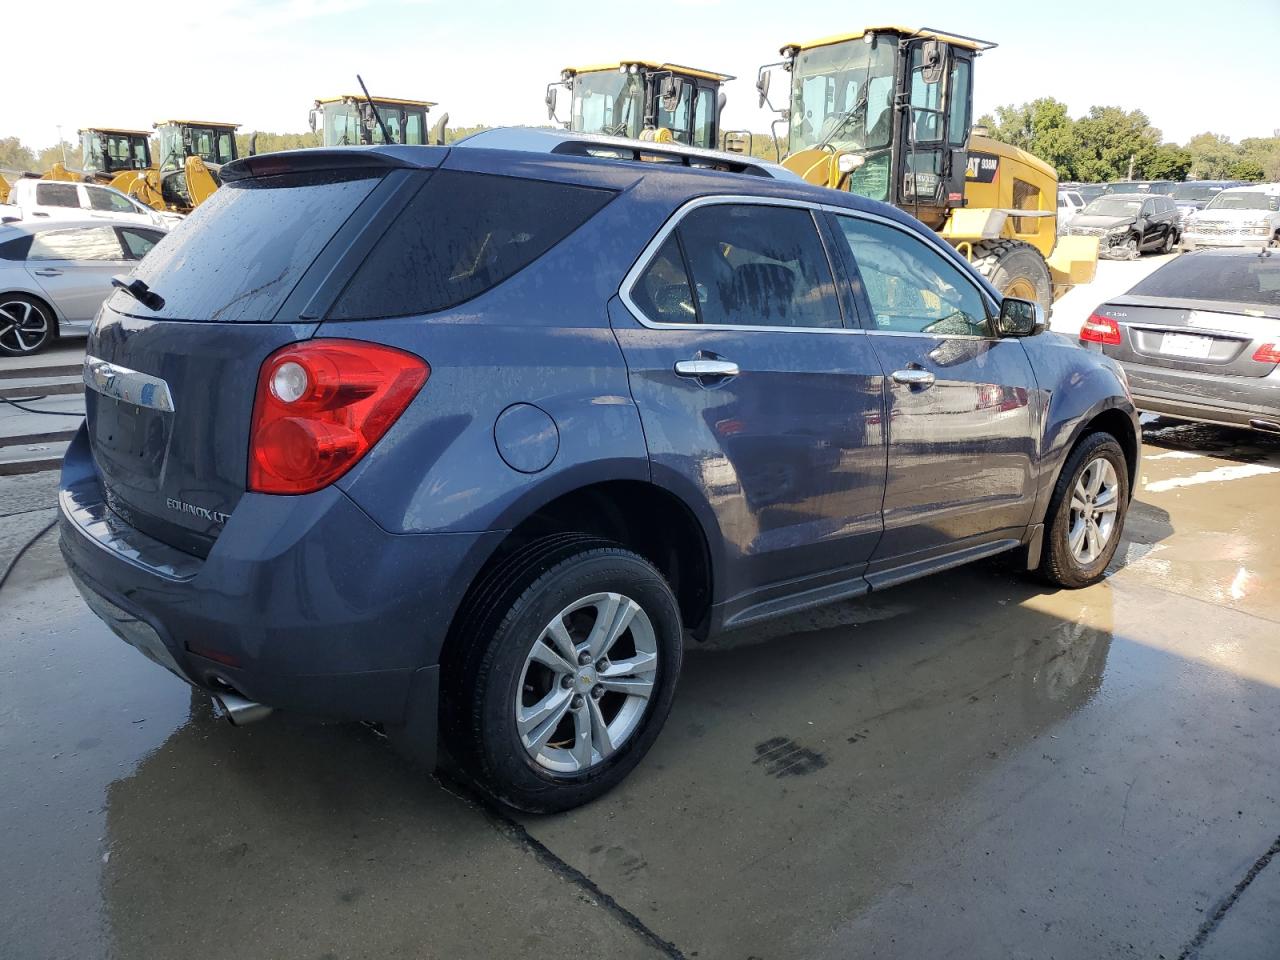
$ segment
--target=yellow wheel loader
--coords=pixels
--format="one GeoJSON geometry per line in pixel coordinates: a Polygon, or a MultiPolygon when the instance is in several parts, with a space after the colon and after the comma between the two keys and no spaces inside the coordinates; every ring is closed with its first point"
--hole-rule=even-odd
{"type": "Polygon", "coordinates": [[[761,66],[756,82],[761,106],[770,106],[788,124],[786,156],[780,162],[807,181],[890,203],[917,217],[953,245],[1003,294],[1037,301],[1046,309],[1073,285],[1092,281],[1098,260],[1096,238],[1056,236],[1057,176],[1053,167],[1023,150],[991,139],[972,125],[973,62],[996,44],[932,28],[883,26],[781,47],[782,62],[761,66]],[[790,77],[785,107],[774,107],[769,95],[773,71],[780,68],[790,77]]]}
{"type": "Polygon", "coordinates": [[[443,114],[433,128],[427,129],[427,113],[436,103],[428,101],[383,97],[370,98],[363,94],[345,94],[337,97],[316,100],[310,114],[310,126],[313,133],[322,130],[322,142],[325,147],[378,144],[386,142],[407,145],[443,144],[449,114],[443,114]]]}
{"type": "MultiPolygon", "coordinates": [[[[138,172],[146,169],[151,165],[150,135],[147,131],[102,127],[91,127],[77,131],[81,146],[82,165],[80,170],[68,169],[63,162],[56,162],[43,174],[24,174],[33,178],[74,182],[94,182],[106,184],[127,193],[138,172]]],[[[0,177],[0,202],[6,202],[9,185],[0,177]]]]}
{"type": "Polygon", "coordinates": [[[545,99],[549,119],[573,131],[663,142],[675,142],[708,149],[718,148],[720,137],[720,116],[726,99],[721,87],[734,76],[674,64],[639,60],[564,68],[559,81],[547,85],[545,99]],[[570,94],[569,120],[561,121],[557,114],[558,88],[565,87],[570,94]]]}

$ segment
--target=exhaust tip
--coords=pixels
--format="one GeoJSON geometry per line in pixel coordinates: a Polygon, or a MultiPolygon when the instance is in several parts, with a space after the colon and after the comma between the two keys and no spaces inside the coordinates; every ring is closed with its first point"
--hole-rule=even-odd
{"type": "Polygon", "coordinates": [[[1259,419],[1253,419],[1249,421],[1250,427],[1257,430],[1274,433],[1280,433],[1280,424],[1274,421],[1259,419]]]}
{"type": "Polygon", "coordinates": [[[242,727],[266,718],[273,712],[273,708],[247,699],[231,692],[224,692],[211,694],[213,700],[232,726],[242,727]]]}

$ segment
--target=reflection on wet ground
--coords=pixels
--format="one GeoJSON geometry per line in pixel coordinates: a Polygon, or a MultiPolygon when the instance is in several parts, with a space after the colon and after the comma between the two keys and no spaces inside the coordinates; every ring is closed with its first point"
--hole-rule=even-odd
{"type": "Polygon", "coordinates": [[[1237,898],[1231,893],[1280,836],[1280,599],[1280,470],[1168,485],[1240,463],[1280,467],[1280,441],[1162,420],[1151,425],[1126,545],[1106,582],[1082,592],[1049,592],[1015,575],[1005,562],[986,563],[723,638],[690,654],[670,724],[645,764],[611,797],[568,815],[513,823],[479,809],[400,761],[370,730],[280,718],[240,731],[216,723],[204,703],[108,635],[74,597],[47,539],[30,552],[0,596],[6,624],[0,643],[0,841],[0,920],[5,956],[242,957],[534,956],[555,950],[606,956],[910,957],[931,956],[1176,957],[1192,943],[1203,957],[1262,957],[1280,934],[1280,862],[1261,867],[1237,898]]]}

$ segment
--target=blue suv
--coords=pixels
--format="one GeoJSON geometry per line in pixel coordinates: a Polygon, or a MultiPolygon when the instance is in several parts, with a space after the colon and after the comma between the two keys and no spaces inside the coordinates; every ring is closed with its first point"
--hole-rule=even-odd
{"type": "Polygon", "coordinates": [[[1034,303],[1001,298],[955,251],[909,216],[879,203],[816,187],[743,157],[566,134],[507,131],[452,146],[321,149],[246,158],[222,168],[223,187],[122,279],[95,322],[85,356],[87,418],[65,457],[60,497],[61,549],[83,597],[120,637],[221,703],[234,722],[279,710],[379,722],[404,749],[434,765],[439,741],[462,770],[503,803],[529,811],[563,810],[598,796],[631,772],[655,740],[670,708],[686,640],[852,596],[1014,549],[1051,583],[1074,588],[1100,579],[1118,544],[1140,452],[1135,410],[1118,364],[1047,331],[1034,303]]]}

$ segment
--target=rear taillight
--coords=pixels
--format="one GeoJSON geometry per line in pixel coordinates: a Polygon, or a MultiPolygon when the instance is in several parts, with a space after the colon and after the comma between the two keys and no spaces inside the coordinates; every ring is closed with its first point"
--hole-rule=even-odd
{"type": "Polygon", "coordinates": [[[1083,323],[1079,336],[1079,340],[1107,345],[1118,345],[1122,342],[1120,330],[1117,322],[1112,318],[1094,313],[1083,323]]]}
{"type": "Polygon", "coordinates": [[[304,494],[323,488],[351,468],[382,436],[406,408],[430,375],[429,365],[417,356],[386,346],[347,340],[321,339],[288,346],[269,356],[260,369],[251,425],[248,490],[276,494],[304,494]]]}
{"type": "Polygon", "coordinates": [[[1280,343],[1267,343],[1259,347],[1252,356],[1253,360],[1265,363],[1280,364],[1280,343]]]}

